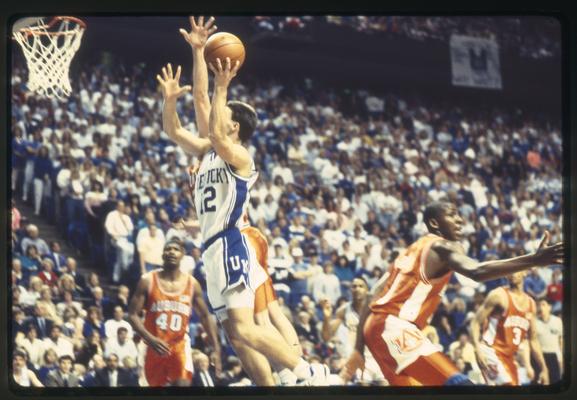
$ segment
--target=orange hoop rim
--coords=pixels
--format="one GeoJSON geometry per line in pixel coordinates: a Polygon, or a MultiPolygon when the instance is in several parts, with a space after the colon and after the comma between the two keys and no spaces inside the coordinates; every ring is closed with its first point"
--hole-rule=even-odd
{"type": "MultiPolygon", "coordinates": [[[[37,30],[37,27],[26,27],[19,30],[27,36],[36,35],[58,36],[65,35],[76,34],[75,30],[71,30],[64,32],[55,32],[43,31],[37,30]]],[[[46,26],[46,28],[50,28],[54,26],[57,22],[61,21],[68,20],[77,24],[82,30],[86,29],[86,23],[80,19],[75,17],[69,16],[54,16],[46,26]]]]}

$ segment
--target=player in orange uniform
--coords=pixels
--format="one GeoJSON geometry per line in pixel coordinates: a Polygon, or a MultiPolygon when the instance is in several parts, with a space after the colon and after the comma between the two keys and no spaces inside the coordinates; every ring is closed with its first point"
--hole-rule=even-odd
{"type": "Polygon", "coordinates": [[[423,219],[430,233],[412,244],[398,256],[391,267],[390,274],[374,288],[372,297],[366,305],[361,316],[360,326],[364,326],[363,333],[357,335],[355,351],[348,361],[343,376],[346,380],[364,364],[363,353],[365,343],[378,363],[384,375],[392,386],[410,386],[471,385],[471,381],[458,370],[455,365],[430,342],[421,331],[436,309],[453,272],[457,272],[477,281],[483,281],[506,276],[536,266],[543,266],[563,262],[564,243],[541,248],[537,252],[514,258],[480,263],[466,256],[463,248],[458,242],[462,237],[462,220],[454,204],[443,202],[433,202],[425,208],[423,219]]]}
{"type": "Polygon", "coordinates": [[[217,360],[217,374],[220,374],[220,345],[217,334],[216,325],[211,318],[207,307],[203,299],[200,284],[191,276],[180,272],[179,266],[184,253],[183,244],[177,239],[171,239],[165,244],[163,252],[163,266],[161,270],[156,270],[143,275],[131,300],[129,307],[129,319],[136,332],[144,339],[148,346],[145,361],[145,376],[150,386],[185,385],[190,384],[193,371],[190,341],[188,334],[189,321],[193,308],[198,312],[201,322],[211,341],[217,360]],[[144,323],[140,317],[141,311],[145,311],[144,323]]]}
{"type": "Polygon", "coordinates": [[[523,279],[526,272],[522,271],[509,276],[509,288],[499,287],[490,292],[478,311],[470,326],[472,341],[475,347],[478,363],[488,384],[493,385],[519,385],[517,369],[514,359],[520,345],[526,337],[529,337],[529,344],[533,357],[540,367],[541,371],[537,382],[545,385],[549,384],[549,373],[537,338],[536,321],[536,308],[535,301],[523,291],[523,279]],[[479,337],[482,329],[483,335],[479,337]]]}

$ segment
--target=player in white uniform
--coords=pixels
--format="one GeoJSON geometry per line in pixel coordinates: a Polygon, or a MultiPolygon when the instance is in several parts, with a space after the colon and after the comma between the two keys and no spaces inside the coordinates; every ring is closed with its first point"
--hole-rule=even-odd
{"type": "MultiPolygon", "coordinates": [[[[359,313],[363,306],[366,297],[368,293],[368,284],[361,276],[353,279],[351,286],[351,292],[352,300],[341,306],[336,312],[334,317],[332,317],[332,306],[328,300],[321,300],[320,304],[322,308],[324,318],[322,326],[322,339],[327,342],[338,333],[340,327],[343,326],[346,330],[346,342],[343,347],[343,357],[349,358],[353,352],[355,345],[357,331],[359,323],[359,313]]],[[[366,348],[364,353],[365,361],[364,370],[356,370],[356,380],[363,383],[370,383],[382,385],[387,383],[378,365],[372,356],[369,350],[366,348]]]]}
{"type": "Polygon", "coordinates": [[[254,163],[248,151],[242,144],[250,138],[256,126],[257,118],[254,109],[243,102],[226,102],[228,85],[238,70],[238,64],[232,69],[228,58],[224,67],[220,61],[210,69],[215,73],[215,88],[210,112],[209,127],[209,139],[187,137],[186,132],[180,126],[176,112],[176,99],[191,88],[179,86],[180,67],[174,78],[170,66],[163,70],[164,78],[157,77],[162,86],[165,99],[163,114],[163,126],[172,126],[173,139],[187,151],[199,155],[204,154],[195,182],[195,201],[203,238],[203,259],[207,269],[207,289],[209,300],[232,343],[242,343],[277,364],[290,369],[299,378],[311,384],[321,385],[326,384],[329,372],[325,365],[311,365],[296,355],[278,333],[256,325],[254,321],[254,291],[267,277],[256,261],[256,257],[239,228],[242,221],[241,217],[248,204],[250,187],[256,178],[254,163]]]}

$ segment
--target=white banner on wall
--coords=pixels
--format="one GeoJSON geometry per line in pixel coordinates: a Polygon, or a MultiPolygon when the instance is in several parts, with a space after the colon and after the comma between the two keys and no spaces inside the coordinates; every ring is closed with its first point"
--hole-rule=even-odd
{"type": "Polygon", "coordinates": [[[452,68],[452,83],[456,86],[461,86],[494,89],[502,89],[502,84],[498,44],[494,40],[460,35],[452,35],[450,41],[452,68]]]}

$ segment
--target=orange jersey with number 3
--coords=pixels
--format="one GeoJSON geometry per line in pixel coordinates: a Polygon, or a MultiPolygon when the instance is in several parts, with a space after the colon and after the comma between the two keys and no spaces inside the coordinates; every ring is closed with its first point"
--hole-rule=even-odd
{"type": "Polygon", "coordinates": [[[530,321],[535,312],[536,307],[535,302],[528,294],[524,293],[515,300],[509,289],[502,287],[494,290],[500,290],[504,291],[508,302],[506,308],[502,313],[492,315],[484,328],[483,339],[486,344],[494,348],[497,352],[507,356],[513,356],[517,351],[520,344],[526,337],[530,327],[530,321]]]}
{"type": "Polygon", "coordinates": [[[425,262],[431,245],[437,241],[443,240],[440,236],[429,234],[415,241],[396,258],[391,268],[390,274],[381,293],[370,305],[372,313],[392,315],[415,324],[420,330],[425,327],[429,318],[437,308],[447,284],[451,277],[452,271],[439,278],[430,280],[425,277],[425,262]]]}
{"type": "Polygon", "coordinates": [[[156,270],[151,272],[152,276],[152,281],[149,290],[146,307],[146,313],[144,323],[147,330],[152,334],[170,345],[174,345],[183,340],[188,331],[189,320],[192,312],[193,292],[193,277],[189,276],[184,289],[179,293],[174,294],[165,292],[160,286],[158,280],[158,275],[160,271],[156,270]]]}

